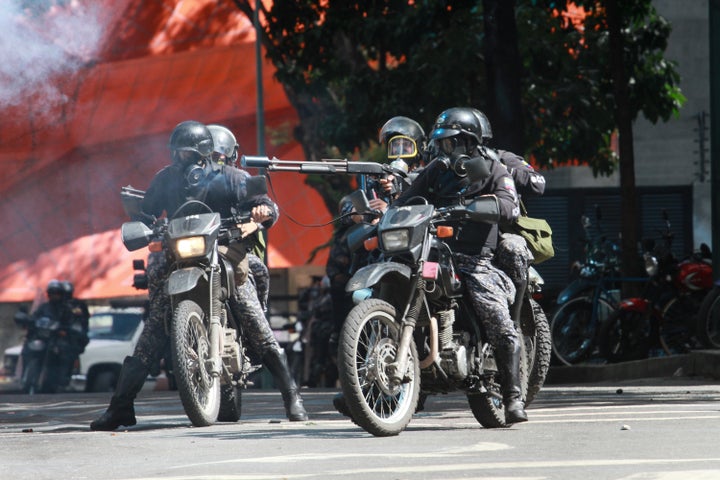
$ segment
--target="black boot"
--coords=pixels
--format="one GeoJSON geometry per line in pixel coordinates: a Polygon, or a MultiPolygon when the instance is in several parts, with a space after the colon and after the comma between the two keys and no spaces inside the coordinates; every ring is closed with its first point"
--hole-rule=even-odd
{"type": "Polygon", "coordinates": [[[94,431],[112,431],[116,429],[120,426],[132,426],[136,424],[133,402],[138,392],[142,389],[149,370],[138,357],[127,356],[124,361],[116,387],[109,406],[105,413],[90,424],[90,429],[94,431]]]}
{"type": "Polygon", "coordinates": [[[512,319],[516,324],[516,325],[520,324],[520,319],[526,292],[527,288],[527,279],[524,279],[519,285],[515,285],[516,289],[516,293],[515,298],[513,303],[510,307],[510,312],[512,319]]]}
{"type": "Polygon", "coordinates": [[[308,416],[304,408],[302,399],[297,386],[291,375],[284,357],[278,349],[274,348],[269,348],[263,355],[263,363],[268,369],[272,375],[282,395],[287,416],[290,421],[304,421],[308,420],[308,416]]]}
{"type": "Polygon", "coordinates": [[[497,347],[495,351],[498,369],[501,373],[503,385],[503,400],[505,407],[506,424],[510,424],[524,422],[528,420],[522,399],[522,392],[520,382],[519,366],[520,360],[520,346],[517,339],[513,339],[510,341],[505,341],[503,345],[497,347]]]}

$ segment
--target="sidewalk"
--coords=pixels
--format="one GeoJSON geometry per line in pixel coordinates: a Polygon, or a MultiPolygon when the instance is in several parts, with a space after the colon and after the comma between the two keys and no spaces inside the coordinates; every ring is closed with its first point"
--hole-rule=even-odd
{"type": "Polygon", "coordinates": [[[697,350],[687,354],[652,358],[628,362],[601,365],[583,364],[571,366],[551,366],[546,379],[546,384],[571,384],[629,380],[645,378],[692,376],[696,376],[720,379],[720,350],[697,350]]]}

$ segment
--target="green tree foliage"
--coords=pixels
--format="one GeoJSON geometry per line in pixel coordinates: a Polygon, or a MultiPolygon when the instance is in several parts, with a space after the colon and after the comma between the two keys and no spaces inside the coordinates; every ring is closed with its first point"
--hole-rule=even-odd
{"type": "MultiPolygon", "coordinates": [[[[583,7],[588,14],[580,24],[574,24],[561,14],[567,2],[527,0],[517,10],[522,55],[526,70],[525,95],[526,113],[532,119],[526,123],[528,144],[527,153],[533,154],[540,164],[552,166],[575,161],[588,162],[595,174],[608,175],[617,169],[617,157],[611,149],[611,137],[617,128],[615,113],[616,104],[610,58],[618,54],[610,51],[609,31],[606,12],[607,1],[575,1],[576,5],[583,7]]],[[[663,57],[670,31],[670,24],[656,12],[649,0],[618,0],[623,45],[622,60],[626,70],[629,104],[625,106],[634,120],[641,112],[649,121],[667,120],[678,111],[685,99],[678,86],[680,80],[674,64],[663,57]]]]}
{"type": "MultiPolygon", "coordinates": [[[[482,109],[505,102],[496,76],[488,89],[485,54],[485,11],[492,12],[503,0],[391,0],[359,1],[275,0],[271,8],[260,13],[265,20],[262,42],[301,120],[295,133],[310,160],[333,156],[372,158],[378,130],[393,115],[405,115],[417,120],[429,131],[437,114],[450,106],[469,105],[482,109]]],[[[567,1],[535,0],[515,0],[515,16],[497,15],[497,31],[516,28],[520,61],[522,117],[507,123],[524,126],[524,153],[542,166],[552,167],[571,162],[587,162],[596,174],[608,175],[617,169],[617,156],[611,148],[611,139],[617,128],[605,2],[617,1],[623,23],[623,59],[628,71],[629,107],[633,119],[642,112],[650,121],[666,120],[683,104],[676,67],[663,56],[671,26],[652,8],[651,0],[576,0],[589,14],[580,25],[568,22],[563,14],[567,1]]],[[[341,193],[347,193],[348,180],[310,177],[325,199],[332,212],[341,193]]],[[[238,7],[252,19],[255,0],[234,0],[238,7]]]]}

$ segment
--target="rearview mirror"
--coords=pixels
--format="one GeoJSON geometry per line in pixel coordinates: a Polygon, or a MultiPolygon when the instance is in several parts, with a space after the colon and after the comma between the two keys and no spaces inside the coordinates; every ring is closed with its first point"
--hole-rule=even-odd
{"type": "Polygon", "coordinates": [[[360,214],[366,213],[371,211],[371,209],[366,195],[363,190],[357,190],[352,192],[348,197],[352,204],[356,212],[360,214]]]}
{"type": "Polygon", "coordinates": [[[122,242],[129,251],[135,251],[148,245],[152,239],[153,231],[148,226],[141,222],[125,222],[121,227],[121,232],[122,242]]]}

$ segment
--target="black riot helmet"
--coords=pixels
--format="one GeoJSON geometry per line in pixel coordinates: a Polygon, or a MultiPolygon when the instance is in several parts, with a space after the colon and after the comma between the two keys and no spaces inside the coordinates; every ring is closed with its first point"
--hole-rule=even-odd
{"type": "Polygon", "coordinates": [[[479,146],[482,142],[482,129],[480,120],[472,108],[457,107],[444,110],[437,118],[430,136],[431,140],[439,140],[454,137],[461,137],[466,140],[470,140],[479,146]]]}
{"type": "Polygon", "coordinates": [[[477,117],[480,123],[481,131],[481,136],[482,144],[487,144],[491,140],[493,136],[490,122],[487,116],[481,111],[473,108],[472,110],[477,117]]]}
{"type": "Polygon", "coordinates": [[[69,299],[73,297],[74,291],[74,286],[72,282],[68,281],[65,281],[61,282],[63,286],[65,296],[69,299]]]}
{"type": "Polygon", "coordinates": [[[65,289],[63,285],[60,281],[56,279],[51,279],[47,285],[46,290],[48,297],[52,295],[56,295],[63,296],[65,292],[65,289]]]}
{"type": "Polygon", "coordinates": [[[437,159],[444,168],[452,168],[458,176],[467,175],[463,164],[471,156],[476,155],[477,149],[482,143],[482,129],[480,120],[472,108],[456,107],[443,111],[437,118],[430,136],[433,147],[437,154],[437,159]]]}
{"type": "Polygon", "coordinates": [[[194,163],[202,163],[213,153],[213,137],[208,127],[201,123],[196,121],[184,121],[177,125],[170,136],[169,145],[171,152],[173,162],[183,167],[187,166],[194,163]]]}
{"type": "Polygon", "coordinates": [[[383,126],[380,131],[378,141],[387,147],[387,158],[392,160],[403,159],[412,165],[420,160],[425,146],[426,137],[424,131],[418,122],[407,117],[401,116],[395,116],[388,120],[383,126]]]}
{"type": "Polygon", "coordinates": [[[237,166],[237,159],[239,146],[233,133],[227,128],[221,125],[212,124],[207,126],[212,135],[214,147],[212,157],[215,162],[221,164],[227,164],[233,166],[237,166]]]}

